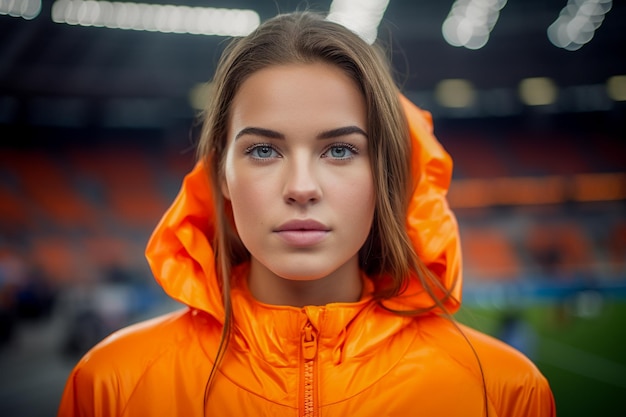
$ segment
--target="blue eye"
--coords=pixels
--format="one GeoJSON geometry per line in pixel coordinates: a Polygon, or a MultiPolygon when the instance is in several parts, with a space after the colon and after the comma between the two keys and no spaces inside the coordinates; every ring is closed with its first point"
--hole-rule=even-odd
{"type": "Polygon", "coordinates": [[[324,153],[323,157],[329,157],[335,159],[348,159],[352,157],[358,153],[353,146],[341,144],[342,145],[333,145],[324,153]]]}
{"type": "Polygon", "coordinates": [[[254,158],[259,159],[265,159],[278,157],[279,155],[278,153],[272,146],[264,144],[258,144],[260,145],[255,145],[251,147],[246,150],[246,154],[247,154],[254,158]]]}

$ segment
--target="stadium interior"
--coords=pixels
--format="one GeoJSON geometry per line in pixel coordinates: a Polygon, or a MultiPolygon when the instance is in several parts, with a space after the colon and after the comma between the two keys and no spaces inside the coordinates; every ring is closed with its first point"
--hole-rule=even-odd
{"type": "Polygon", "coordinates": [[[231,33],[225,21],[231,10],[245,11],[231,26],[243,31],[281,12],[303,9],[354,13],[362,24],[364,7],[374,14],[378,37],[386,47],[399,86],[406,96],[433,115],[436,136],[455,161],[449,202],[459,221],[464,257],[464,306],[457,318],[507,341],[528,355],[550,379],[560,416],[625,415],[626,363],[623,353],[626,323],[626,35],[626,2],[605,0],[464,0],[375,1],[203,0],[139,0],[135,3],[69,0],[0,0],[0,347],[0,415],[51,415],[57,407],[65,377],[79,356],[113,329],[179,306],[168,300],[153,280],[143,254],[147,239],[177,192],[184,175],[193,167],[203,104],[217,60],[231,33]],[[146,9],[153,15],[220,12],[221,26],[214,30],[197,22],[190,29],[175,19],[147,24],[146,9]]]}

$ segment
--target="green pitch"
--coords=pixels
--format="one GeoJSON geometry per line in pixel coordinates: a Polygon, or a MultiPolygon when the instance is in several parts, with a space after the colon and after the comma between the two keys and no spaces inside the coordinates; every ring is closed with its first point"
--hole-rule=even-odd
{"type": "Polygon", "coordinates": [[[587,294],[580,297],[576,297],[560,302],[543,303],[510,309],[473,306],[463,307],[456,317],[459,321],[509,342],[523,351],[535,362],[550,382],[555,397],[558,417],[590,417],[594,416],[613,417],[626,417],[626,301],[602,297],[597,294],[587,294]]]}

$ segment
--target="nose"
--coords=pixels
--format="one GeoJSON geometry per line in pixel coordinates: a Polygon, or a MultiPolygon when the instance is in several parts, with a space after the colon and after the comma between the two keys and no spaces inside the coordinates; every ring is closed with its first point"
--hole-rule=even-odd
{"type": "Polygon", "coordinates": [[[284,193],[284,199],[287,204],[307,205],[315,203],[319,201],[322,195],[319,179],[319,174],[316,170],[315,164],[306,158],[293,158],[287,165],[285,172],[284,193]]]}

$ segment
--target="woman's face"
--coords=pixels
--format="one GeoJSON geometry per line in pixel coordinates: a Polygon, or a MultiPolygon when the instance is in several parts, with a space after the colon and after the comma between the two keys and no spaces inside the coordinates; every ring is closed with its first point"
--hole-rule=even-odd
{"type": "Polygon", "coordinates": [[[371,229],[375,205],[374,188],[368,150],[366,104],[357,84],[339,69],[328,63],[275,65],[254,73],[241,86],[232,103],[228,128],[228,142],[223,173],[222,192],[231,203],[238,234],[251,255],[252,268],[290,280],[313,280],[339,274],[358,274],[358,253],[371,229]]]}

